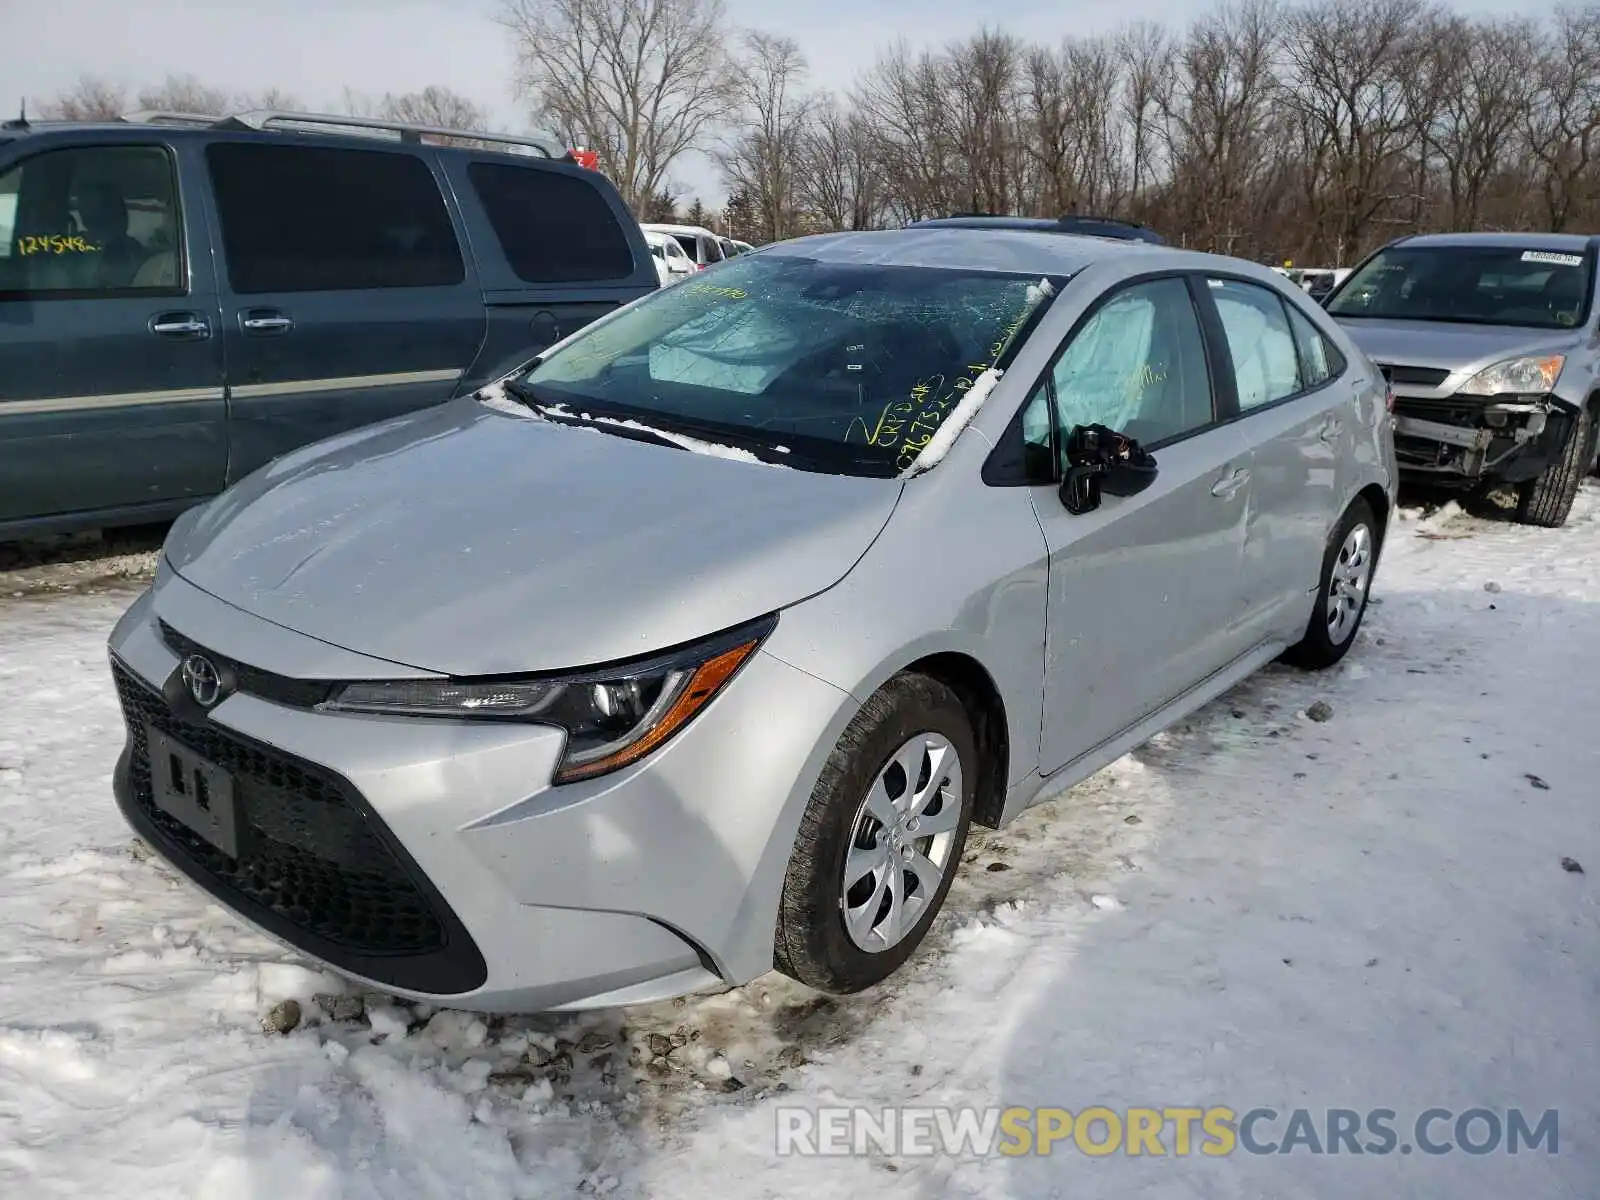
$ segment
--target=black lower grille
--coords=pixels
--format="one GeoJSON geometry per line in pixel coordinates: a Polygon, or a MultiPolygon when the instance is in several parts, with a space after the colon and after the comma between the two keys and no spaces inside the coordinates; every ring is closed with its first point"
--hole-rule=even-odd
{"type": "Polygon", "coordinates": [[[449,909],[403,855],[351,784],[333,773],[211,724],[183,719],[157,694],[115,662],[112,670],[128,729],[129,745],[119,769],[119,797],[135,827],[218,898],[278,936],[354,973],[409,989],[442,993],[468,991],[480,985],[486,973],[478,951],[449,909]],[[237,809],[238,857],[231,858],[154,804],[145,727],[149,724],[230,774],[237,809]]]}

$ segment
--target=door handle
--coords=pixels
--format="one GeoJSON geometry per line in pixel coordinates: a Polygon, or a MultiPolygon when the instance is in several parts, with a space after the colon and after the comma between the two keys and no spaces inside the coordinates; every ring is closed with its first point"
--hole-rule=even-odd
{"type": "Polygon", "coordinates": [[[160,314],[152,318],[149,324],[150,331],[154,336],[172,338],[203,339],[210,335],[210,324],[198,314],[177,312],[160,314]]]}
{"type": "Polygon", "coordinates": [[[1233,495],[1248,482],[1250,475],[1248,470],[1240,468],[1213,483],[1210,490],[1213,496],[1227,498],[1233,495]]]}
{"type": "Polygon", "coordinates": [[[240,314],[241,329],[248,334],[277,334],[287,332],[293,328],[293,320],[284,314],[271,311],[258,310],[240,314]]]}

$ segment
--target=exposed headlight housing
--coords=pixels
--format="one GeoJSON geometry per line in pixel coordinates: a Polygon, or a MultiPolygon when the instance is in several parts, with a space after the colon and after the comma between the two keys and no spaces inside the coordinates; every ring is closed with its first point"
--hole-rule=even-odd
{"type": "Polygon", "coordinates": [[[1505,394],[1545,394],[1553,389],[1564,365],[1564,354],[1515,358],[1496,363],[1475,375],[1458,389],[1458,394],[1489,396],[1505,394]]]}
{"type": "Polygon", "coordinates": [[[693,645],[642,660],[587,671],[548,676],[459,680],[403,680],[348,683],[318,707],[321,711],[528,723],[561,727],[568,737],[553,781],[558,784],[609,774],[645,757],[685,727],[733,677],[777,624],[775,614],[693,645]]]}

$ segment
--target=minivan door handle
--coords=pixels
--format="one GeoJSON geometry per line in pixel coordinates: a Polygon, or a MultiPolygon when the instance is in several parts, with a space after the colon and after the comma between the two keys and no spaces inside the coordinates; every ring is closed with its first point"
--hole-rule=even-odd
{"type": "Polygon", "coordinates": [[[1227,498],[1232,496],[1247,483],[1250,477],[1249,471],[1243,468],[1239,468],[1213,483],[1210,490],[1213,496],[1227,498]]]}
{"type": "Polygon", "coordinates": [[[293,328],[294,322],[290,317],[276,310],[258,309],[241,312],[240,319],[241,329],[248,335],[268,336],[286,333],[293,328]]]}
{"type": "Polygon", "coordinates": [[[172,312],[159,314],[151,318],[149,325],[150,332],[157,337],[183,339],[204,339],[209,337],[211,330],[209,322],[200,314],[191,312],[172,312]]]}

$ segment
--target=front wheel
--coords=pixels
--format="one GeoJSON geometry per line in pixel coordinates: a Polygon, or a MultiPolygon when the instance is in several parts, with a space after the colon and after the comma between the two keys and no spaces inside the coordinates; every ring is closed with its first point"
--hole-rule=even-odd
{"type": "Polygon", "coordinates": [[[1515,516],[1518,523],[1547,528],[1559,528],[1566,522],[1574,503],[1579,487],[1593,460],[1593,421],[1590,411],[1585,407],[1572,423],[1562,453],[1537,477],[1518,486],[1515,516]]]}
{"type": "Polygon", "coordinates": [[[1351,504],[1331,538],[1325,556],[1314,609],[1302,640],[1282,655],[1287,663],[1315,671],[1333,666],[1347,654],[1364,616],[1379,546],[1376,520],[1368,501],[1358,498],[1351,504]]]}
{"type": "Polygon", "coordinates": [[[858,992],[879,983],[911,957],[931,927],[952,882],[969,829],[978,765],[973,726],[958,696],[943,683],[916,673],[894,677],[866,702],[847,727],[823,769],[802,820],[784,882],[775,938],[775,967],[786,975],[818,990],[840,995],[858,992]]]}

